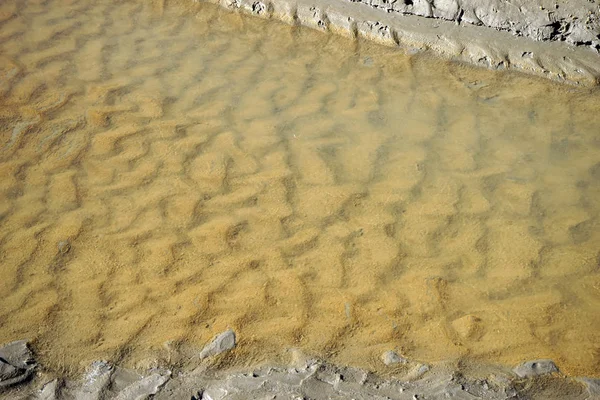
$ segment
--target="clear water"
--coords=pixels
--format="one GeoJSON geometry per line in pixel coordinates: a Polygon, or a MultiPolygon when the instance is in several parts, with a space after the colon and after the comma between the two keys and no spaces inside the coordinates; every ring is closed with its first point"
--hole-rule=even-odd
{"type": "Polygon", "coordinates": [[[138,367],[156,358],[166,362],[177,346],[200,347],[215,334],[231,326],[238,333],[239,347],[225,359],[227,366],[286,360],[292,347],[340,363],[385,370],[379,356],[392,348],[412,359],[428,362],[458,358],[509,364],[540,357],[553,358],[565,373],[600,377],[600,94],[596,91],[576,89],[513,74],[492,73],[275,23],[229,14],[207,4],[162,4],[148,1],[74,0],[4,0],[0,4],[0,342],[31,338],[42,363],[51,369],[75,368],[99,357],[138,367]]]}

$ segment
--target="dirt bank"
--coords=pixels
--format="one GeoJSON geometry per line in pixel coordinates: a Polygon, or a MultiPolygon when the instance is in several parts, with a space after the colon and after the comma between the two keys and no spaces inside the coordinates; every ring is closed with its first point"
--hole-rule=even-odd
{"type": "MultiPolygon", "coordinates": [[[[0,399],[56,400],[81,399],[89,400],[112,399],[118,400],[152,398],[156,400],[167,399],[214,400],[257,399],[340,399],[408,400],[449,398],[466,400],[545,399],[594,400],[600,395],[600,381],[592,379],[577,379],[564,376],[551,360],[537,360],[520,364],[512,370],[503,367],[459,361],[440,363],[434,366],[404,359],[387,362],[385,355],[381,359],[390,367],[386,375],[377,375],[359,368],[336,366],[305,355],[296,350],[287,351],[290,364],[261,366],[251,369],[225,370],[214,367],[222,361],[229,349],[222,349],[206,359],[202,359],[192,368],[182,369],[176,365],[157,365],[143,372],[125,369],[105,361],[96,361],[89,365],[85,374],[76,378],[68,378],[44,373],[43,368],[30,380],[6,385],[3,376],[10,372],[13,381],[20,375],[28,380],[36,365],[24,342],[19,341],[0,348],[0,399]]],[[[198,354],[188,353],[187,358],[199,358],[214,342],[198,354]]]]}
{"type": "Polygon", "coordinates": [[[276,18],[292,24],[305,25],[316,29],[336,32],[351,37],[363,37],[392,46],[399,46],[410,52],[426,49],[444,57],[494,69],[514,69],[560,81],[574,84],[597,85],[600,77],[600,30],[599,7],[597,3],[584,0],[564,2],[541,0],[536,1],[514,0],[459,1],[453,0],[208,0],[226,8],[244,12],[267,18],[276,18]]]}
{"type": "Polygon", "coordinates": [[[403,0],[350,0],[392,13],[407,14],[453,21],[460,24],[470,24],[494,29],[509,32],[516,36],[522,36],[539,41],[560,41],[579,46],[588,46],[596,50],[600,49],[600,9],[597,2],[585,0],[564,1],[546,0],[403,0]]]}

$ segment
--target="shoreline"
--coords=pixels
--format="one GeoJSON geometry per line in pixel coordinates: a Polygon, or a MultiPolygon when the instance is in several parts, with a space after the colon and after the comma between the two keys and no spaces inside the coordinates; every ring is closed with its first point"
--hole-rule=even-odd
{"type": "Polygon", "coordinates": [[[192,0],[196,3],[209,2],[235,12],[239,12],[267,19],[275,19],[291,25],[299,25],[356,39],[361,38],[373,41],[387,46],[399,48],[410,54],[418,52],[429,51],[443,58],[493,70],[514,70],[573,85],[596,86],[600,83],[600,53],[589,46],[578,46],[548,39],[534,40],[526,36],[516,36],[508,31],[441,18],[405,14],[371,6],[361,2],[332,0],[192,0]]]}
{"type": "Polygon", "coordinates": [[[39,400],[82,399],[88,400],[153,398],[158,400],[165,399],[221,400],[270,398],[277,399],[339,399],[358,398],[381,399],[419,399],[442,398],[498,400],[505,399],[551,399],[591,400],[600,398],[600,379],[570,377],[562,374],[552,360],[536,360],[525,362],[512,369],[497,365],[471,363],[464,360],[448,361],[431,365],[401,358],[391,359],[384,353],[382,360],[389,368],[389,373],[381,375],[361,368],[335,365],[323,360],[305,355],[300,350],[290,349],[291,361],[286,365],[261,365],[243,368],[226,368],[227,353],[233,349],[226,346],[216,350],[217,337],[198,353],[201,360],[194,368],[179,368],[175,365],[158,365],[143,371],[123,368],[116,364],[100,360],[92,362],[78,378],[61,376],[46,371],[34,361],[34,357],[25,341],[12,342],[0,348],[1,363],[0,376],[0,399],[35,399],[39,400]],[[21,380],[14,374],[12,383],[2,379],[2,373],[6,374],[8,362],[24,374],[21,380]]]}

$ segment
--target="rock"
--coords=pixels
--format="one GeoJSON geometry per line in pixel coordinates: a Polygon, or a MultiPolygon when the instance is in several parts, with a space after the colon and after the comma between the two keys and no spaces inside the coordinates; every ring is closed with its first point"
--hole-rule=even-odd
{"type": "Polygon", "coordinates": [[[67,241],[60,241],[57,246],[60,253],[61,254],[65,254],[69,252],[71,248],[71,246],[69,242],[67,241]]]}
{"type": "Polygon", "coordinates": [[[424,364],[418,363],[413,367],[409,370],[409,372],[402,378],[409,381],[411,381],[416,380],[422,378],[431,368],[428,364],[424,364]]]}
{"type": "Polygon", "coordinates": [[[230,329],[218,335],[208,344],[204,347],[200,354],[200,359],[205,359],[205,358],[217,355],[234,348],[236,344],[236,338],[235,334],[233,330],[230,329]]]}
{"type": "Polygon", "coordinates": [[[171,373],[168,371],[163,374],[155,373],[131,384],[124,389],[116,396],[115,400],[127,400],[144,399],[157,393],[165,383],[169,380],[171,373]]]}
{"type": "Polygon", "coordinates": [[[201,400],[224,400],[228,393],[224,388],[218,387],[212,387],[204,391],[202,395],[201,400]]]}
{"type": "Polygon", "coordinates": [[[382,354],[381,358],[384,364],[388,366],[396,364],[405,364],[409,361],[394,351],[389,350],[391,351],[387,351],[382,354]]]}
{"type": "Polygon", "coordinates": [[[600,379],[586,378],[580,378],[579,380],[584,383],[587,389],[590,396],[593,396],[589,398],[600,398],[600,379]]]}
{"type": "Polygon", "coordinates": [[[91,365],[83,381],[83,383],[76,397],[79,398],[93,400],[98,400],[103,397],[103,393],[109,385],[111,377],[114,371],[114,367],[105,361],[94,361],[91,365]]]}
{"type": "Polygon", "coordinates": [[[0,348],[0,389],[20,383],[31,377],[37,365],[29,348],[26,341],[22,340],[9,343],[0,348]]]}
{"type": "Polygon", "coordinates": [[[552,360],[546,359],[541,359],[539,360],[528,361],[519,365],[513,369],[513,372],[522,378],[527,377],[531,377],[553,373],[559,372],[558,368],[552,360]]]}
{"type": "Polygon", "coordinates": [[[54,379],[43,386],[35,398],[38,400],[58,400],[58,396],[59,383],[58,379],[54,379]]]}

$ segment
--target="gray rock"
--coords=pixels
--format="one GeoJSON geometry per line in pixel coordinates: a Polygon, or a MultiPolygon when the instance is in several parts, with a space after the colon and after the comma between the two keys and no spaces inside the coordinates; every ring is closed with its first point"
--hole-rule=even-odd
{"type": "Polygon", "coordinates": [[[171,374],[169,370],[164,374],[154,373],[151,375],[131,384],[121,391],[115,398],[115,400],[134,400],[147,397],[148,396],[156,394],[169,379],[171,374]]]}
{"type": "Polygon", "coordinates": [[[600,398],[600,379],[586,378],[581,378],[580,381],[584,383],[587,389],[590,396],[593,396],[590,398],[600,398]]]}
{"type": "Polygon", "coordinates": [[[427,364],[416,363],[408,372],[403,378],[409,381],[417,380],[422,378],[426,373],[430,371],[431,367],[427,364]]]}
{"type": "Polygon", "coordinates": [[[84,379],[81,387],[77,394],[76,398],[91,400],[98,400],[102,398],[103,394],[110,382],[111,377],[115,369],[107,361],[94,361],[91,365],[84,379]]]}
{"type": "Polygon", "coordinates": [[[35,362],[33,355],[30,349],[29,349],[27,341],[22,340],[12,342],[0,347],[0,357],[6,362],[16,367],[25,369],[31,367],[35,362]]]}
{"type": "Polygon", "coordinates": [[[0,348],[0,389],[20,383],[31,377],[36,367],[36,363],[26,341],[22,340],[9,343],[0,348]]]}
{"type": "Polygon", "coordinates": [[[409,361],[394,351],[389,350],[383,353],[381,357],[382,360],[385,365],[390,366],[396,364],[405,364],[409,361]]]}
{"type": "Polygon", "coordinates": [[[553,373],[559,372],[558,368],[552,360],[546,359],[542,359],[538,360],[534,360],[525,362],[519,365],[513,369],[513,372],[522,378],[527,377],[531,377],[553,373]]]}
{"type": "Polygon", "coordinates": [[[221,387],[212,387],[203,392],[201,400],[220,400],[225,399],[228,394],[227,390],[221,387]]]}
{"type": "Polygon", "coordinates": [[[54,379],[43,386],[40,390],[36,397],[37,400],[58,400],[59,393],[58,392],[59,387],[59,383],[58,379],[54,379]]]}
{"type": "Polygon", "coordinates": [[[233,330],[230,329],[218,335],[208,344],[204,347],[200,354],[200,359],[205,359],[205,358],[217,355],[234,348],[236,344],[236,336],[233,330]]]}

